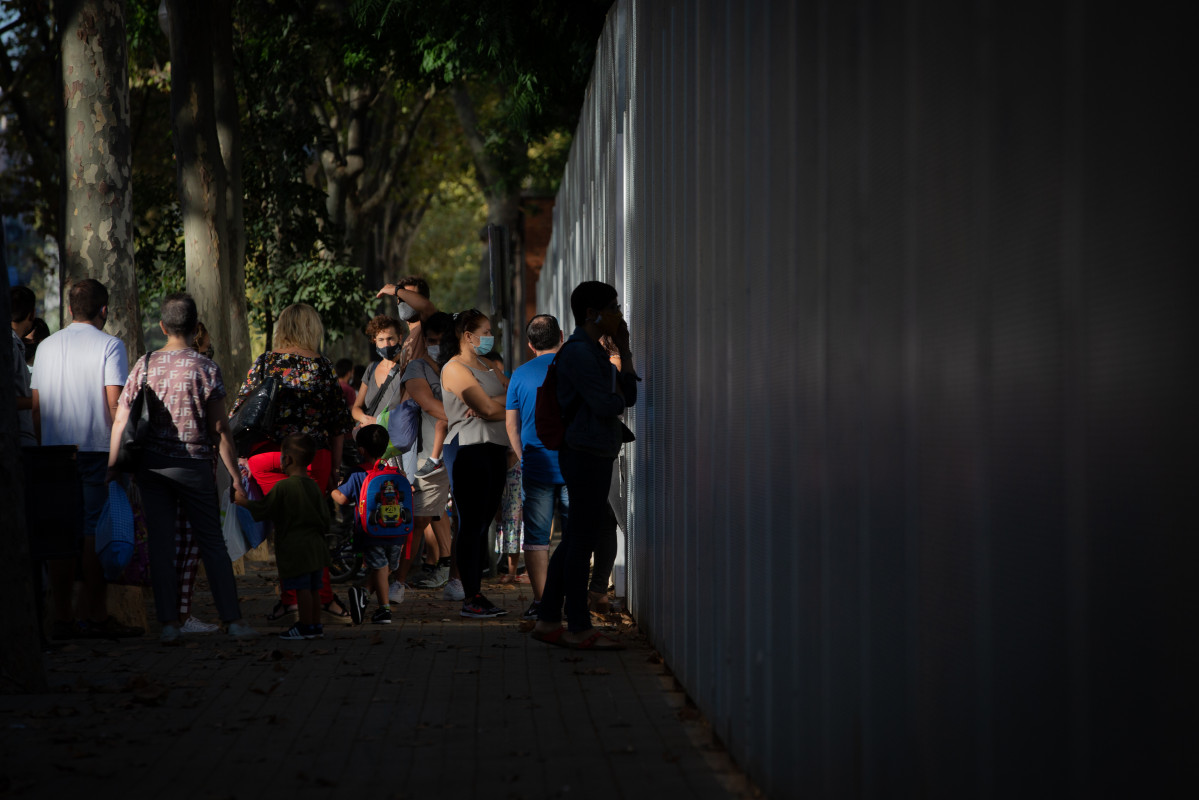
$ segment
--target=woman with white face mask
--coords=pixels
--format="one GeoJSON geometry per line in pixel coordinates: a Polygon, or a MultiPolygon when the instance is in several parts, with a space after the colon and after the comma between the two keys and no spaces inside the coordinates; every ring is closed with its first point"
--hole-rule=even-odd
{"type": "Polygon", "coordinates": [[[471,618],[490,618],[507,614],[481,594],[483,540],[499,506],[505,483],[509,442],[505,424],[506,381],[482,355],[491,351],[495,340],[489,319],[475,308],[458,314],[455,320],[454,336],[441,340],[442,356],[449,358],[442,370],[443,401],[449,423],[448,441],[458,445],[452,468],[452,480],[459,519],[457,559],[464,595],[460,616],[471,618]]]}

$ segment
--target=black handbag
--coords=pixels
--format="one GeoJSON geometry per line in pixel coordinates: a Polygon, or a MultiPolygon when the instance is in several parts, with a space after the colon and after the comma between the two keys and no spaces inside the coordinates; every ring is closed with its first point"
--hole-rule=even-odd
{"type": "Polygon", "coordinates": [[[144,449],[144,444],[150,433],[150,414],[148,397],[149,391],[147,384],[148,370],[148,360],[153,351],[145,355],[143,365],[143,374],[140,386],[131,403],[128,419],[120,437],[117,456],[114,465],[116,469],[125,472],[134,472],[140,465],[144,449]]]}
{"type": "MultiPolygon", "coordinates": [[[[273,430],[277,396],[281,386],[280,378],[272,375],[264,378],[250,393],[230,420],[230,431],[236,445],[239,457],[249,457],[258,443],[270,438],[273,430]]],[[[262,369],[265,373],[265,362],[262,369]]]]}

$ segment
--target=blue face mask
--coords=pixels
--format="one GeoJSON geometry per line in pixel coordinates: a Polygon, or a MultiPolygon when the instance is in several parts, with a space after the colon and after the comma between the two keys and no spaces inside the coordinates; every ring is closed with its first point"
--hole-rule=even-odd
{"type": "Polygon", "coordinates": [[[434,361],[438,361],[440,356],[440,349],[439,345],[427,345],[426,349],[428,354],[434,361]]]}
{"type": "Polygon", "coordinates": [[[480,336],[480,344],[475,346],[475,352],[480,355],[488,353],[493,349],[494,343],[494,335],[480,336]]]}

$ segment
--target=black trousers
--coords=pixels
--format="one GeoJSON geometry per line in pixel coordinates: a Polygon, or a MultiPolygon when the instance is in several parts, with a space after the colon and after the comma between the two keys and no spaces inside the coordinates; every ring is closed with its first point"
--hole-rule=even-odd
{"type": "Polygon", "coordinates": [[[507,468],[507,447],[491,443],[482,443],[459,447],[453,466],[454,499],[458,516],[458,535],[456,548],[459,571],[467,601],[480,592],[483,561],[483,545],[492,521],[499,507],[505,483],[507,468]]]}

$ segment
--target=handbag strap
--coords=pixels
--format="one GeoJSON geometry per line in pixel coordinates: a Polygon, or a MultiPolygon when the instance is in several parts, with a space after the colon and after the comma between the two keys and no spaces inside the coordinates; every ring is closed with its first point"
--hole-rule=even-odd
{"type": "Polygon", "coordinates": [[[143,373],[139,389],[144,390],[147,388],[148,374],[148,364],[149,358],[155,351],[148,351],[143,358],[143,373]]]}
{"type": "Polygon", "coordinates": [[[398,361],[389,372],[383,384],[380,386],[378,391],[370,403],[366,405],[365,412],[370,416],[375,416],[375,411],[385,394],[387,389],[398,373],[399,369],[398,361]]]}

